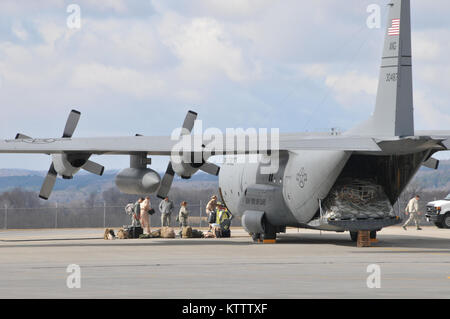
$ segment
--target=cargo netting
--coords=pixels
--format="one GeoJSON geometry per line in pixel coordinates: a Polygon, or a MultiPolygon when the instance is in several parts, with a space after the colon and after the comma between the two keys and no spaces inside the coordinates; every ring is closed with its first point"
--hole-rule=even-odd
{"type": "Polygon", "coordinates": [[[323,216],[328,219],[348,220],[352,219],[383,218],[394,217],[395,213],[391,204],[383,189],[383,187],[373,182],[364,180],[347,179],[338,182],[332,189],[326,199],[322,202],[323,216]]]}

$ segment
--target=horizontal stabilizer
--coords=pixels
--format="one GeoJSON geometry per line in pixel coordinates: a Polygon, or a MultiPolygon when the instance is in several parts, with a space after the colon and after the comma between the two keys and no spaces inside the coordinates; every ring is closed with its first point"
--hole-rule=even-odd
{"type": "Polygon", "coordinates": [[[15,138],[16,139],[32,139],[32,138],[26,135],[19,133],[18,133],[15,138]]]}
{"type": "Polygon", "coordinates": [[[448,139],[442,142],[442,144],[448,149],[446,150],[450,150],[450,139],[448,139]]]}
{"type": "Polygon", "coordinates": [[[430,158],[422,164],[422,165],[431,169],[438,169],[439,165],[439,160],[436,159],[431,157],[432,158],[430,158]]]}

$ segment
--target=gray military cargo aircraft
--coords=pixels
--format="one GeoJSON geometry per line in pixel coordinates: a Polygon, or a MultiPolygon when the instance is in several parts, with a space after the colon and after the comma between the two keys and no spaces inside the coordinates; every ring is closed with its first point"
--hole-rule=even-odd
{"type": "Polygon", "coordinates": [[[432,157],[435,152],[450,150],[450,131],[414,131],[413,111],[410,0],[391,0],[374,114],[366,122],[342,134],[304,133],[280,134],[275,141],[264,145],[262,135],[256,136],[258,143],[249,143],[249,137],[237,134],[214,137],[191,135],[197,115],[193,110],[188,112],[178,139],[171,137],[149,137],[145,136],[94,138],[72,138],[80,116],[79,112],[71,111],[62,138],[37,139],[18,133],[15,139],[0,141],[0,153],[41,153],[52,155],[52,162],[39,196],[48,200],[58,175],[69,180],[81,169],[101,176],[104,167],[89,160],[91,155],[130,155],[130,167],[121,171],[116,178],[116,184],[121,191],[132,194],[155,193],[162,199],[168,194],[175,174],[188,179],[199,170],[219,176],[219,192],[223,201],[233,214],[241,216],[243,225],[255,240],[274,240],[278,232],[284,232],[287,226],[334,231],[350,231],[353,240],[358,230],[377,231],[384,227],[399,223],[399,218],[392,214],[393,205],[421,165],[437,169],[439,162],[432,157]],[[152,162],[148,156],[171,156],[168,166],[162,180],[158,173],[147,167],[152,162]],[[220,167],[208,161],[208,157],[227,154],[225,163],[220,167]],[[276,160],[278,168],[270,173],[262,172],[267,163],[276,160]],[[382,205],[374,210],[370,201],[380,195],[382,205]],[[236,157],[248,158],[258,156],[256,161],[239,162],[236,157]],[[345,214],[349,208],[357,210],[355,214],[345,214]],[[371,214],[378,210],[385,210],[380,214],[371,214]],[[365,215],[366,210],[372,212],[365,215]]]}

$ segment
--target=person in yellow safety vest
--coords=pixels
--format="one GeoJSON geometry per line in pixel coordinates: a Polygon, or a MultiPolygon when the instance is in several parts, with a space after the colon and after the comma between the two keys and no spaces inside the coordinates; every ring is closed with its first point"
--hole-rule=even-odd
{"type": "Polygon", "coordinates": [[[225,206],[219,203],[217,204],[216,213],[216,224],[222,224],[225,220],[230,219],[231,219],[231,214],[225,206]]]}

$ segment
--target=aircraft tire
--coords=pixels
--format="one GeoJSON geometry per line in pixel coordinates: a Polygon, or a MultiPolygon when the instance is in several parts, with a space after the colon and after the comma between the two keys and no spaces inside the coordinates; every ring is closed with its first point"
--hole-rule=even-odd
{"type": "Polygon", "coordinates": [[[358,236],[358,232],[356,232],[350,231],[350,237],[352,241],[353,242],[357,242],[358,236]]]}
{"type": "Polygon", "coordinates": [[[258,243],[261,238],[261,234],[251,234],[252,239],[254,243],[258,243]]]}

